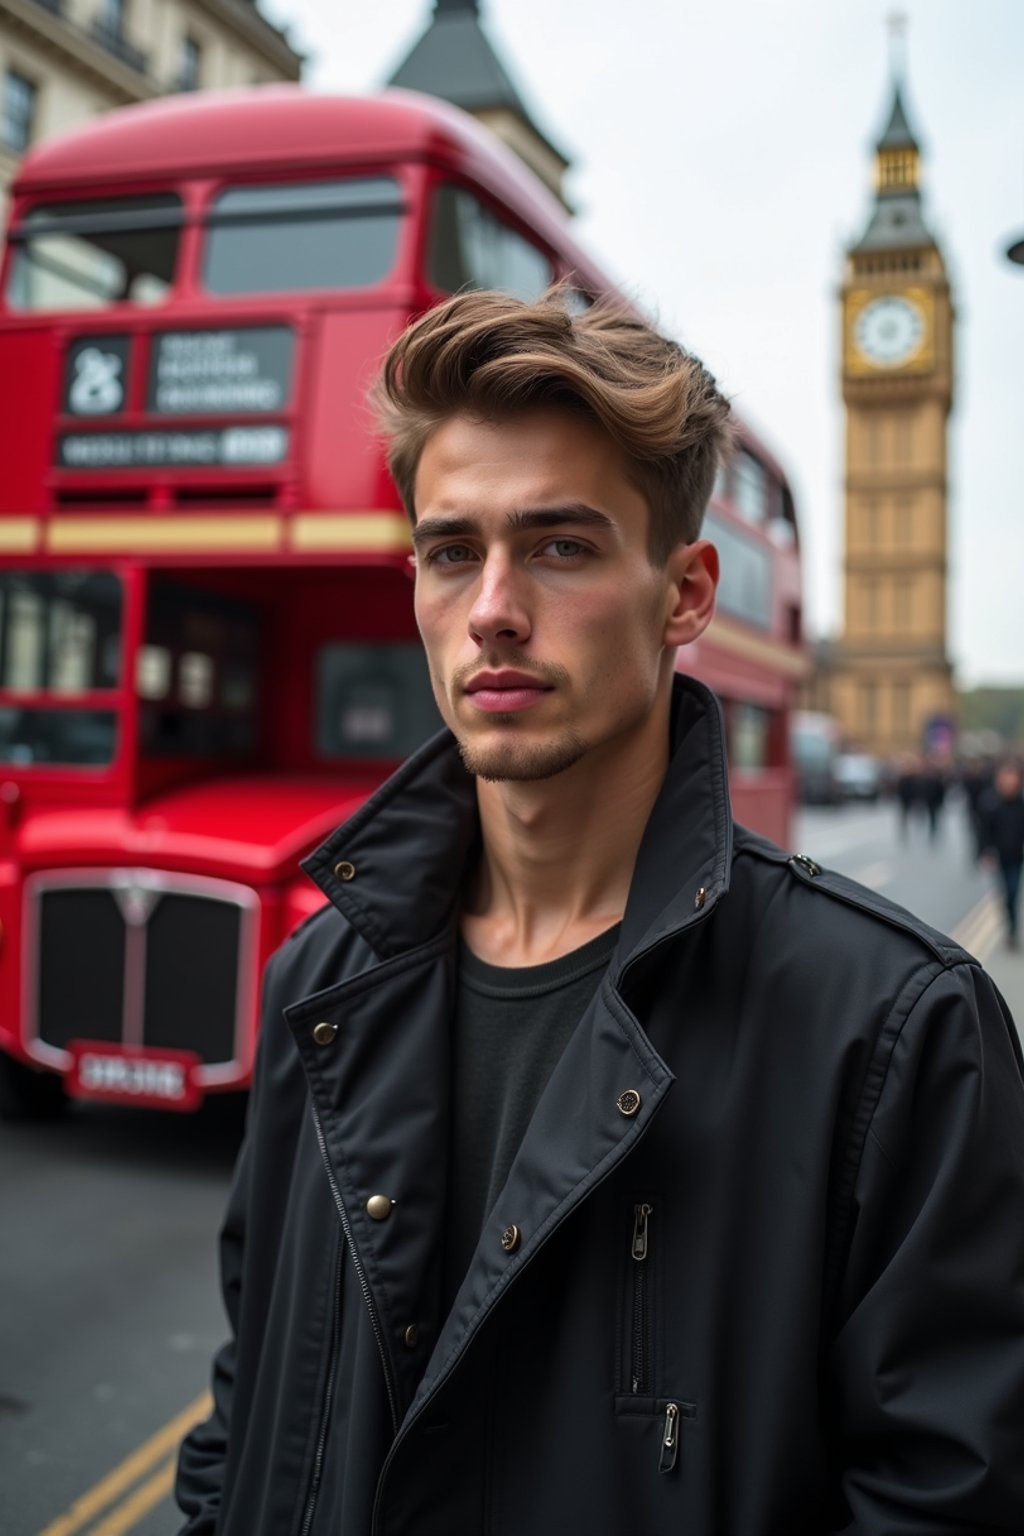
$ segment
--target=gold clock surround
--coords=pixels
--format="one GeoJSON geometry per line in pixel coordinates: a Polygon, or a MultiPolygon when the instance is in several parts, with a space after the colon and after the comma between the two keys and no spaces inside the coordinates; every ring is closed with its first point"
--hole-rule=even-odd
{"type": "Polygon", "coordinates": [[[886,378],[894,378],[909,374],[921,374],[929,372],[935,364],[935,294],[933,288],[917,285],[901,285],[889,287],[857,287],[846,292],[844,309],[844,371],[848,376],[886,378]],[[914,352],[902,362],[894,365],[884,365],[870,359],[859,349],[855,334],[858,320],[869,305],[884,296],[904,299],[915,307],[923,318],[922,338],[914,352]]]}

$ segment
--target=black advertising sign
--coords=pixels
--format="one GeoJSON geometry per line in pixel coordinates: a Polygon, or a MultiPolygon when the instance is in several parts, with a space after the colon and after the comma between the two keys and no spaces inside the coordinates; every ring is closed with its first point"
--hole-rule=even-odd
{"type": "Polygon", "coordinates": [[[286,458],[289,444],[289,430],[279,425],[235,425],[221,428],[169,430],[115,431],[65,434],[58,443],[58,462],[61,468],[75,470],[216,467],[244,468],[279,464],[286,458]]]}
{"type": "Polygon", "coordinates": [[[127,336],[92,336],[80,338],[72,343],[66,355],[62,407],[65,414],[93,418],[114,414],[125,408],[128,367],[131,339],[127,336]]]}
{"type": "Polygon", "coordinates": [[[218,330],[168,332],[155,335],[152,342],[146,408],[153,414],[199,415],[276,412],[287,406],[291,398],[294,345],[294,333],[285,325],[218,330]]]}

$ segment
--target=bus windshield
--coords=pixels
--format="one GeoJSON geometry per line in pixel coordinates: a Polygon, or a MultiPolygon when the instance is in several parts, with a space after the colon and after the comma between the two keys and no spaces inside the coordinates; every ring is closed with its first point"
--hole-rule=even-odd
{"type": "Polygon", "coordinates": [[[237,186],[219,193],[208,212],[203,284],[210,293],[225,295],[368,287],[387,277],[394,265],[404,205],[400,184],[392,177],[350,178],[327,181],[237,186]]]}
{"type": "Polygon", "coordinates": [[[117,689],[121,662],[122,594],[120,581],[112,572],[91,570],[50,572],[9,570],[0,573],[0,761],[22,766],[55,765],[99,766],[112,761],[116,742],[116,709],[95,707],[94,698],[76,707],[76,698],[117,689]],[[40,695],[61,697],[59,705],[40,695]]]}
{"type": "Polygon", "coordinates": [[[9,269],[6,299],[11,308],[23,311],[94,310],[125,302],[141,305],[159,304],[167,297],[175,270],[183,212],[180,199],[171,193],[140,197],[60,203],[33,208],[10,234],[15,253],[9,269]]]}

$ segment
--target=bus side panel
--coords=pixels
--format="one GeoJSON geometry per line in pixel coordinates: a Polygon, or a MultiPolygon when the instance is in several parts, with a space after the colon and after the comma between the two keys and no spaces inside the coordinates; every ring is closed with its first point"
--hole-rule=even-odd
{"type": "Polygon", "coordinates": [[[302,448],[304,491],[303,508],[367,511],[397,507],[397,500],[384,466],[380,444],[375,435],[366,396],[391,341],[401,332],[408,318],[406,311],[396,310],[328,312],[319,317],[316,349],[307,367],[308,385],[304,397],[309,401],[302,448]]]}
{"type": "Polygon", "coordinates": [[[21,911],[22,886],[19,868],[10,858],[0,860],[0,1049],[23,1060],[21,1013],[22,930],[21,911]]]}
{"type": "MultiPolygon", "coordinates": [[[[3,457],[3,473],[0,477],[0,513],[35,513],[41,511],[52,455],[51,429],[59,403],[58,350],[53,332],[19,330],[0,335],[0,380],[3,386],[2,438],[8,448],[3,457]]],[[[0,554],[9,546],[0,542],[0,554]]]]}

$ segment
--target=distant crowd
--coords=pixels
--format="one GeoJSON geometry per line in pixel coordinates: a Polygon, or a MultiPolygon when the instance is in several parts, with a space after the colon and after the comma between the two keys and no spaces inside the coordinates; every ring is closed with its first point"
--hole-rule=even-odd
{"type": "Polygon", "coordinates": [[[1020,946],[1020,892],[1024,850],[1024,780],[1020,761],[1009,757],[1000,762],[978,759],[966,762],[957,773],[938,762],[921,757],[906,756],[898,765],[894,789],[900,813],[900,836],[906,841],[913,821],[923,820],[933,841],[938,835],[948,789],[957,782],[961,788],[976,860],[991,868],[998,878],[1007,924],[1007,940],[1012,949],[1020,946]]]}

